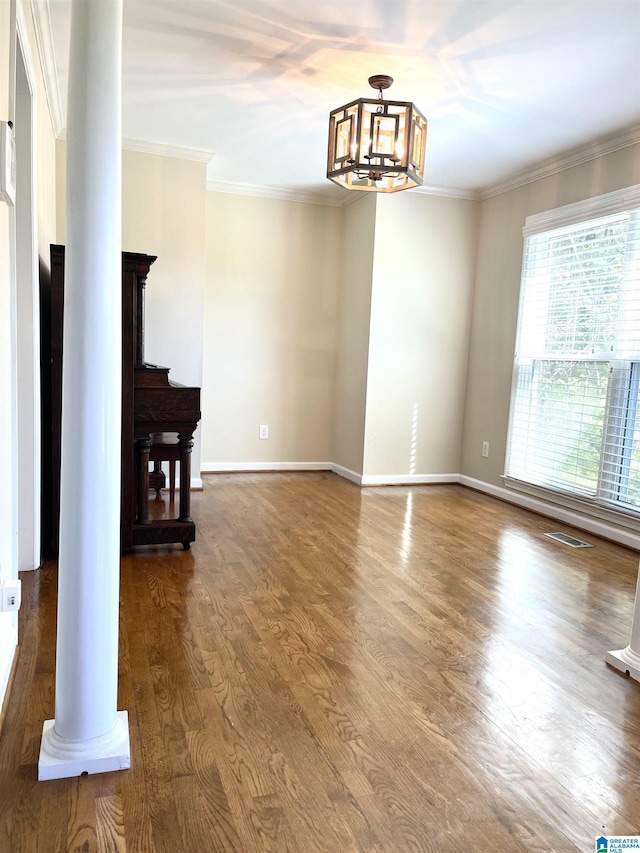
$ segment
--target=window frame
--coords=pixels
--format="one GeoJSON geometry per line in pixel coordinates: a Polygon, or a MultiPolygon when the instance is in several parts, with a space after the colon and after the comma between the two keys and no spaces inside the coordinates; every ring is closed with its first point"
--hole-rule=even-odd
{"type": "MultiPolygon", "coordinates": [[[[640,530],[640,508],[620,502],[616,505],[612,496],[615,491],[610,484],[599,482],[595,496],[582,496],[577,492],[557,486],[542,485],[519,479],[506,473],[516,406],[516,390],[522,368],[516,351],[514,355],[505,460],[505,472],[502,476],[504,484],[508,488],[619,526],[626,527],[636,531],[640,530]]],[[[524,239],[519,303],[516,330],[516,345],[517,349],[524,305],[524,290],[523,285],[527,260],[527,238],[573,225],[578,226],[591,220],[640,208],[640,184],[624,189],[529,216],[523,228],[524,239]]],[[[635,394],[634,413],[628,413],[619,432],[627,434],[634,420],[636,410],[640,405],[640,355],[624,362],[609,358],[614,374],[609,381],[605,414],[624,397],[628,399],[635,394]]],[[[620,481],[625,478],[625,455],[624,450],[615,465],[620,481]]],[[[607,464],[607,444],[600,456],[599,477],[607,464]]],[[[532,361],[531,369],[532,379],[535,368],[532,361]]],[[[626,470],[628,475],[629,461],[627,457],[626,470]]],[[[595,361],[605,360],[595,356],[595,361]]]]}

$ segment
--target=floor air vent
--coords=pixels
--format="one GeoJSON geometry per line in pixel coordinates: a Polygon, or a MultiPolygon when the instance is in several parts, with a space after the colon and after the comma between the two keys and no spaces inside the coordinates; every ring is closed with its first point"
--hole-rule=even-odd
{"type": "Polygon", "coordinates": [[[546,533],[543,535],[556,540],[573,548],[584,548],[593,547],[592,545],[562,532],[556,532],[552,533],[546,533]]]}

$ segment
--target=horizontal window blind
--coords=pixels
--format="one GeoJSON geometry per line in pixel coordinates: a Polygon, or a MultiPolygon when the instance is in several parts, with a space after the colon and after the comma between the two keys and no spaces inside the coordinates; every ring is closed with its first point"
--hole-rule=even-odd
{"type": "Polygon", "coordinates": [[[553,226],[553,212],[539,216],[547,230],[525,227],[525,245],[505,476],[640,514],[640,407],[637,402],[640,385],[640,195],[630,192],[633,205],[621,210],[607,195],[604,215],[598,216],[593,199],[587,205],[588,218],[579,221],[577,206],[572,204],[568,224],[553,226]]]}

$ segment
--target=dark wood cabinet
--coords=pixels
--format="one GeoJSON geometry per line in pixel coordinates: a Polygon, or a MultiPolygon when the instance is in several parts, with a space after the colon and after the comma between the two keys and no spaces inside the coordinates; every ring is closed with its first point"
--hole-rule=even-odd
{"type": "MultiPolygon", "coordinates": [[[[195,538],[195,526],[190,516],[190,463],[193,435],[200,418],[200,389],[180,385],[168,379],[169,369],[146,363],[144,359],[144,300],[147,277],[156,257],[143,254],[124,252],[122,258],[122,356],[121,546],[126,551],[137,545],[180,543],[187,549],[195,538]],[[180,460],[180,479],[179,514],[177,518],[153,519],[149,517],[149,457],[153,434],[162,434],[162,441],[175,443],[169,454],[180,460]]],[[[64,287],[64,246],[51,245],[51,281],[41,287],[42,408],[42,521],[43,555],[50,558],[57,555],[59,543],[61,426],[64,287]]]]}

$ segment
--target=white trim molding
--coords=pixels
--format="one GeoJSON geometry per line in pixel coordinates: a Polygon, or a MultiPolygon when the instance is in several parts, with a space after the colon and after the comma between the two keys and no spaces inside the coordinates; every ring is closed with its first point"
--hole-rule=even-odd
{"type": "Polygon", "coordinates": [[[545,160],[533,167],[521,171],[510,178],[492,185],[482,188],[479,193],[480,199],[484,200],[585,163],[589,162],[603,156],[631,146],[640,143],[640,125],[635,125],[622,132],[611,135],[604,138],[579,147],[545,160]]]}
{"type": "MultiPolygon", "coordinates": [[[[207,180],[207,190],[211,192],[217,192],[255,197],[260,197],[335,207],[346,207],[361,198],[364,193],[356,191],[342,191],[340,195],[331,195],[317,191],[294,190],[280,187],[262,186],[217,180],[207,180]]],[[[480,200],[480,191],[451,187],[421,186],[409,191],[416,193],[469,200],[480,200]]]]}
{"type": "Polygon", "coordinates": [[[631,530],[620,527],[607,521],[586,515],[581,512],[553,503],[540,497],[496,486],[461,474],[457,481],[462,485],[487,494],[498,499],[523,507],[539,514],[565,523],[579,529],[589,532],[606,539],[611,540],[640,552],[640,536],[631,530]]]}
{"type": "MultiPolygon", "coordinates": [[[[212,150],[192,148],[181,146],[162,143],[158,143],[146,140],[127,138],[122,138],[122,149],[142,153],[188,160],[197,162],[208,163],[215,156],[216,152],[212,150]]],[[[66,128],[63,128],[57,138],[62,140],[66,140],[66,128]]]]}
{"type": "MultiPolygon", "coordinates": [[[[17,627],[12,624],[5,628],[0,628],[0,636],[2,640],[0,655],[0,724],[2,721],[2,712],[6,710],[6,703],[10,693],[9,688],[12,670],[15,662],[18,651],[18,634],[17,627]]],[[[2,614],[2,618],[7,620],[11,618],[11,614],[2,614]]]]}
{"type": "Polygon", "coordinates": [[[622,189],[553,209],[528,216],[523,227],[523,236],[528,236],[585,221],[589,218],[596,218],[614,214],[640,206],[640,183],[622,189]]]}
{"type": "Polygon", "coordinates": [[[361,479],[361,486],[367,486],[422,485],[457,484],[459,480],[459,474],[448,474],[443,474],[424,475],[416,474],[380,475],[363,475],[361,479]]]}
{"type": "Polygon", "coordinates": [[[443,197],[477,201],[481,200],[481,194],[479,190],[454,187],[442,187],[427,185],[423,185],[414,188],[408,191],[415,193],[443,197]]]}
{"type": "Polygon", "coordinates": [[[219,462],[217,463],[202,463],[201,468],[201,474],[216,473],[283,472],[330,471],[360,486],[412,485],[458,483],[459,474],[417,475],[402,474],[398,475],[364,475],[334,463],[325,462],[219,462]]]}
{"type": "MultiPolygon", "coordinates": [[[[461,199],[483,201],[487,199],[591,161],[603,156],[640,143],[640,125],[635,125],[625,130],[560,154],[519,172],[505,180],[479,189],[451,187],[423,186],[409,190],[415,193],[461,199]]],[[[362,193],[355,191],[344,191],[341,196],[332,197],[317,191],[292,190],[279,187],[259,186],[216,180],[207,180],[208,191],[272,198],[331,206],[346,207],[361,197],[362,193]]]]}
{"type": "Polygon", "coordinates": [[[335,463],[331,465],[331,471],[339,476],[352,482],[359,486],[362,485],[362,475],[356,472],[335,463]]]}
{"type": "Polygon", "coordinates": [[[503,475],[503,479],[506,489],[511,492],[520,493],[552,505],[556,505],[581,517],[591,518],[614,527],[629,531],[633,534],[640,536],[640,520],[635,512],[626,510],[622,505],[619,510],[610,506],[593,502],[589,500],[583,500],[579,497],[569,492],[556,491],[503,475]]]}
{"type": "Polygon", "coordinates": [[[54,45],[48,0],[30,0],[30,4],[38,53],[42,70],[45,92],[54,135],[57,139],[62,131],[64,126],[54,45]]]}
{"type": "MultiPolygon", "coordinates": [[[[26,76],[30,111],[30,138],[28,147],[22,141],[21,152],[30,169],[30,196],[23,212],[30,211],[28,234],[28,261],[22,250],[27,241],[25,228],[21,234],[16,230],[16,250],[22,259],[21,267],[23,278],[22,285],[29,283],[31,294],[26,304],[23,300],[29,290],[24,289],[18,299],[18,340],[30,348],[26,356],[29,367],[29,377],[27,381],[32,399],[24,413],[27,424],[21,435],[29,452],[19,448],[18,466],[23,458],[32,473],[29,483],[21,483],[18,488],[23,517],[18,538],[18,571],[36,570],[41,565],[41,536],[39,501],[41,474],[40,446],[41,442],[40,393],[40,331],[38,233],[38,135],[37,131],[38,99],[36,66],[30,44],[29,31],[21,4],[16,5],[16,63],[20,52],[26,76]]],[[[16,76],[16,112],[20,102],[19,88],[16,76]]],[[[22,394],[29,395],[29,389],[25,387],[22,394]]],[[[20,399],[23,403],[27,398],[21,395],[20,399]]]]}
{"type": "Polygon", "coordinates": [[[144,153],[171,157],[205,163],[209,163],[216,154],[214,150],[194,148],[169,144],[161,143],[138,139],[123,138],[122,143],[123,149],[144,153]]]}
{"type": "Polygon", "coordinates": [[[316,191],[293,190],[281,187],[263,186],[232,182],[220,180],[207,180],[206,191],[230,194],[266,198],[335,207],[345,207],[345,198],[341,196],[335,196],[316,191]]]}
{"type": "Polygon", "coordinates": [[[332,471],[332,463],[328,462],[212,462],[210,463],[202,463],[200,468],[201,474],[220,473],[249,473],[272,472],[317,471],[332,471]]]}

